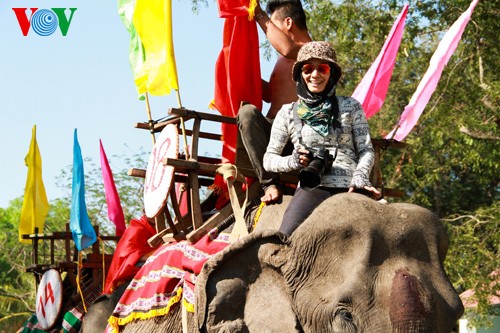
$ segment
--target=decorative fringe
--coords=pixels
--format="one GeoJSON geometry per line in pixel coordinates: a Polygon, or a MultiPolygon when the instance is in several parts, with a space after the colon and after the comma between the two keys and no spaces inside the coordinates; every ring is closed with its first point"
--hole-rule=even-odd
{"type": "Polygon", "coordinates": [[[254,231],[260,218],[262,211],[264,207],[265,205],[266,207],[266,203],[262,201],[260,204],[258,209],[255,215],[253,220],[252,231],[254,231]]]}
{"type": "Polygon", "coordinates": [[[188,312],[193,313],[195,312],[194,304],[193,304],[189,302],[185,299],[183,299],[183,303],[182,303],[184,307],[188,312]]]}
{"type": "Polygon", "coordinates": [[[211,185],[207,188],[210,190],[214,192],[215,194],[220,195],[222,192],[223,194],[224,188],[214,183],[214,184],[211,185]]]}
{"type": "Polygon", "coordinates": [[[213,184],[208,187],[208,189],[212,191],[212,192],[222,198],[220,199],[228,202],[229,198],[229,193],[226,184],[222,178],[223,177],[219,177],[220,181],[215,180],[213,184]]]}
{"type": "MultiPolygon", "coordinates": [[[[129,315],[123,318],[118,318],[114,316],[110,316],[108,320],[109,325],[111,329],[110,333],[119,333],[119,327],[127,324],[135,320],[145,320],[160,316],[165,316],[169,313],[172,306],[176,304],[181,300],[182,296],[183,288],[179,287],[175,295],[171,297],[166,307],[164,308],[151,310],[147,312],[143,313],[137,312],[133,312],[129,315]]],[[[189,307],[187,307],[187,308],[189,312],[189,307]]],[[[193,308],[194,313],[194,305],[193,308]]]]}
{"type": "Polygon", "coordinates": [[[257,1],[255,0],[250,0],[249,5],[248,11],[249,15],[248,17],[249,21],[255,20],[254,19],[255,13],[255,9],[257,5],[257,1]]]}

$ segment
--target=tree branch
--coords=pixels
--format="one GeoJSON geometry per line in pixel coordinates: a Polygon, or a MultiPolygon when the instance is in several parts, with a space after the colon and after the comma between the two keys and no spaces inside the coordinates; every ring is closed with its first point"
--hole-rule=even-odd
{"type": "Polygon", "coordinates": [[[459,130],[461,132],[473,138],[483,140],[493,140],[498,141],[500,140],[500,136],[493,135],[493,134],[476,131],[471,130],[464,126],[461,126],[459,130]]]}

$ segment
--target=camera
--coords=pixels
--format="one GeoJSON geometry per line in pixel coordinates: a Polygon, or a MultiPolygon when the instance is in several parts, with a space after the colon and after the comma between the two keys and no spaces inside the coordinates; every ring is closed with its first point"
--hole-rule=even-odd
{"type": "Polygon", "coordinates": [[[326,172],[329,172],[332,166],[333,162],[335,158],[329,153],[328,149],[323,147],[319,148],[306,148],[309,152],[308,157],[310,160],[309,165],[302,170],[299,174],[299,179],[301,187],[306,187],[313,188],[319,185],[321,180],[321,176],[326,172]]]}

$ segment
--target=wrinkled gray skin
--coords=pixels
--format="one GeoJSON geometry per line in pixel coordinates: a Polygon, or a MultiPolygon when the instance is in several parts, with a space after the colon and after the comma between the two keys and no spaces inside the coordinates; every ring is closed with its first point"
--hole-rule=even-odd
{"type": "Polygon", "coordinates": [[[82,326],[79,332],[103,332],[107,325],[107,320],[111,315],[122,294],[124,293],[128,283],[119,286],[113,294],[109,295],[102,295],[97,298],[89,308],[82,321],[82,326]]]}
{"type": "MultiPolygon", "coordinates": [[[[447,251],[448,241],[444,228],[431,212],[418,206],[403,203],[384,205],[358,194],[348,193],[334,196],[321,204],[301,226],[288,238],[266,226],[271,222],[275,227],[279,224],[284,205],[265,207],[255,232],[229,246],[207,262],[197,280],[196,295],[196,316],[187,317],[190,331],[225,332],[401,332],[449,332],[463,312],[462,303],[449,281],[442,266],[447,251]]],[[[180,311],[176,307],[171,316],[126,325],[125,332],[182,332],[180,311]]]]}

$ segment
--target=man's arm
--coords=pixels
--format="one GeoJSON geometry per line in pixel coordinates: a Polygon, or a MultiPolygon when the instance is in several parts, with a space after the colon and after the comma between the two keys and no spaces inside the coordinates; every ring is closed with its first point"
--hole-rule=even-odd
{"type": "Polygon", "coordinates": [[[271,88],[269,82],[265,81],[266,80],[261,79],[262,87],[262,99],[264,102],[269,103],[271,102],[271,88]]]}
{"type": "MultiPolygon", "coordinates": [[[[275,50],[283,56],[289,59],[293,60],[297,59],[298,52],[302,45],[296,43],[273,23],[265,11],[263,11],[259,4],[258,4],[255,10],[255,19],[266,35],[269,41],[275,50]]],[[[291,24],[294,24],[292,20],[291,24]]]]}

